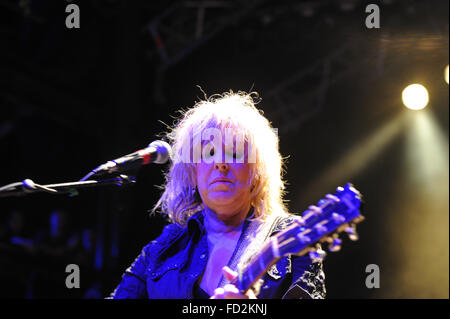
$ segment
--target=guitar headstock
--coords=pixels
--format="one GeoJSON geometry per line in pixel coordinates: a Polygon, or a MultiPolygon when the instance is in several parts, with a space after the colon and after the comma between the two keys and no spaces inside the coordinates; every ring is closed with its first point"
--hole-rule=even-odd
{"type": "Polygon", "coordinates": [[[296,220],[295,224],[276,236],[277,242],[277,248],[280,256],[291,254],[300,255],[308,253],[313,260],[320,260],[324,258],[326,254],[321,247],[321,243],[327,243],[329,250],[333,252],[340,250],[342,241],[339,237],[340,232],[346,232],[351,240],[357,240],[358,236],[356,232],[356,224],[364,220],[364,217],[360,214],[361,198],[359,191],[354,188],[352,184],[348,183],[343,187],[338,187],[335,194],[327,194],[325,198],[320,200],[317,205],[312,205],[296,220]]]}

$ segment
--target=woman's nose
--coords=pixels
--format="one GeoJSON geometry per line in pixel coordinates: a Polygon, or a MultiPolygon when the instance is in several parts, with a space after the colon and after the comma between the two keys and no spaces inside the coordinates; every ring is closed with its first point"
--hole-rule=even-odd
{"type": "Polygon", "coordinates": [[[229,167],[227,163],[215,163],[215,169],[221,171],[228,171],[229,167]]]}

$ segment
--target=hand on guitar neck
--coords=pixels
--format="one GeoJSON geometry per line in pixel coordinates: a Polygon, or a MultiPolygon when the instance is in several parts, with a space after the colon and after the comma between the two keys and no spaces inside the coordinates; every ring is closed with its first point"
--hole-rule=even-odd
{"type": "MultiPolygon", "coordinates": [[[[236,286],[232,284],[226,284],[223,288],[219,288],[215,289],[214,294],[210,299],[257,299],[255,294],[251,288],[245,293],[247,294],[242,294],[236,286]]],[[[222,270],[224,275],[227,280],[231,282],[235,282],[238,276],[238,273],[232,270],[226,265],[222,270]]]]}

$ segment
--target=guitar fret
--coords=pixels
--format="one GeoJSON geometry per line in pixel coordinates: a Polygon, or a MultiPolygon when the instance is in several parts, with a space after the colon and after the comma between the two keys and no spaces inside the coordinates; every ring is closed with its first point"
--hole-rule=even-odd
{"type": "Polygon", "coordinates": [[[244,277],[243,286],[244,290],[246,290],[250,288],[253,281],[249,278],[251,273],[252,272],[248,269],[246,269],[246,273],[244,277]]]}
{"type": "Polygon", "coordinates": [[[261,254],[261,257],[263,260],[266,268],[275,258],[273,254],[271,249],[267,249],[261,254]]]}
{"type": "Polygon", "coordinates": [[[267,267],[271,264],[274,259],[276,259],[271,248],[273,246],[271,245],[267,245],[258,256],[258,260],[260,272],[261,272],[265,271],[267,267]]]}
{"type": "Polygon", "coordinates": [[[278,245],[278,239],[276,237],[272,237],[271,240],[271,244],[273,256],[276,258],[280,257],[278,245]]]}
{"type": "Polygon", "coordinates": [[[259,261],[259,265],[261,270],[263,270],[267,267],[266,266],[263,256],[261,255],[258,259],[259,261]]]}
{"type": "Polygon", "coordinates": [[[238,286],[239,290],[242,291],[246,291],[246,290],[248,286],[246,281],[247,275],[244,269],[244,273],[239,277],[238,286]]]}
{"type": "Polygon", "coordinates": [[[250,284],[252,282],[254,278],[253,271],[253,266],[256,264],[252,264],[252,266],[251,264],[247,272],[248,276],[247,276],[249,280],[250,284]]]}

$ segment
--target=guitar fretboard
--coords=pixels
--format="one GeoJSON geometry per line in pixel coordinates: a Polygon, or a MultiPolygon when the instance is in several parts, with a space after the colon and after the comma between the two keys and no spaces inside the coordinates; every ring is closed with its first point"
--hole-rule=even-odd
{"type": "Polygon", "coordinates": [[[253,286],[256,281],[263,276],[267,269],[279,259],[279,257],[275,255],[272,247],[273,241],[268,242],[257,256],[251,259],[249,263],[242,269],[238,271],[239,275],[238,279],[237,286],[240,291],[245,293],[249,289],[253,286]]]}

